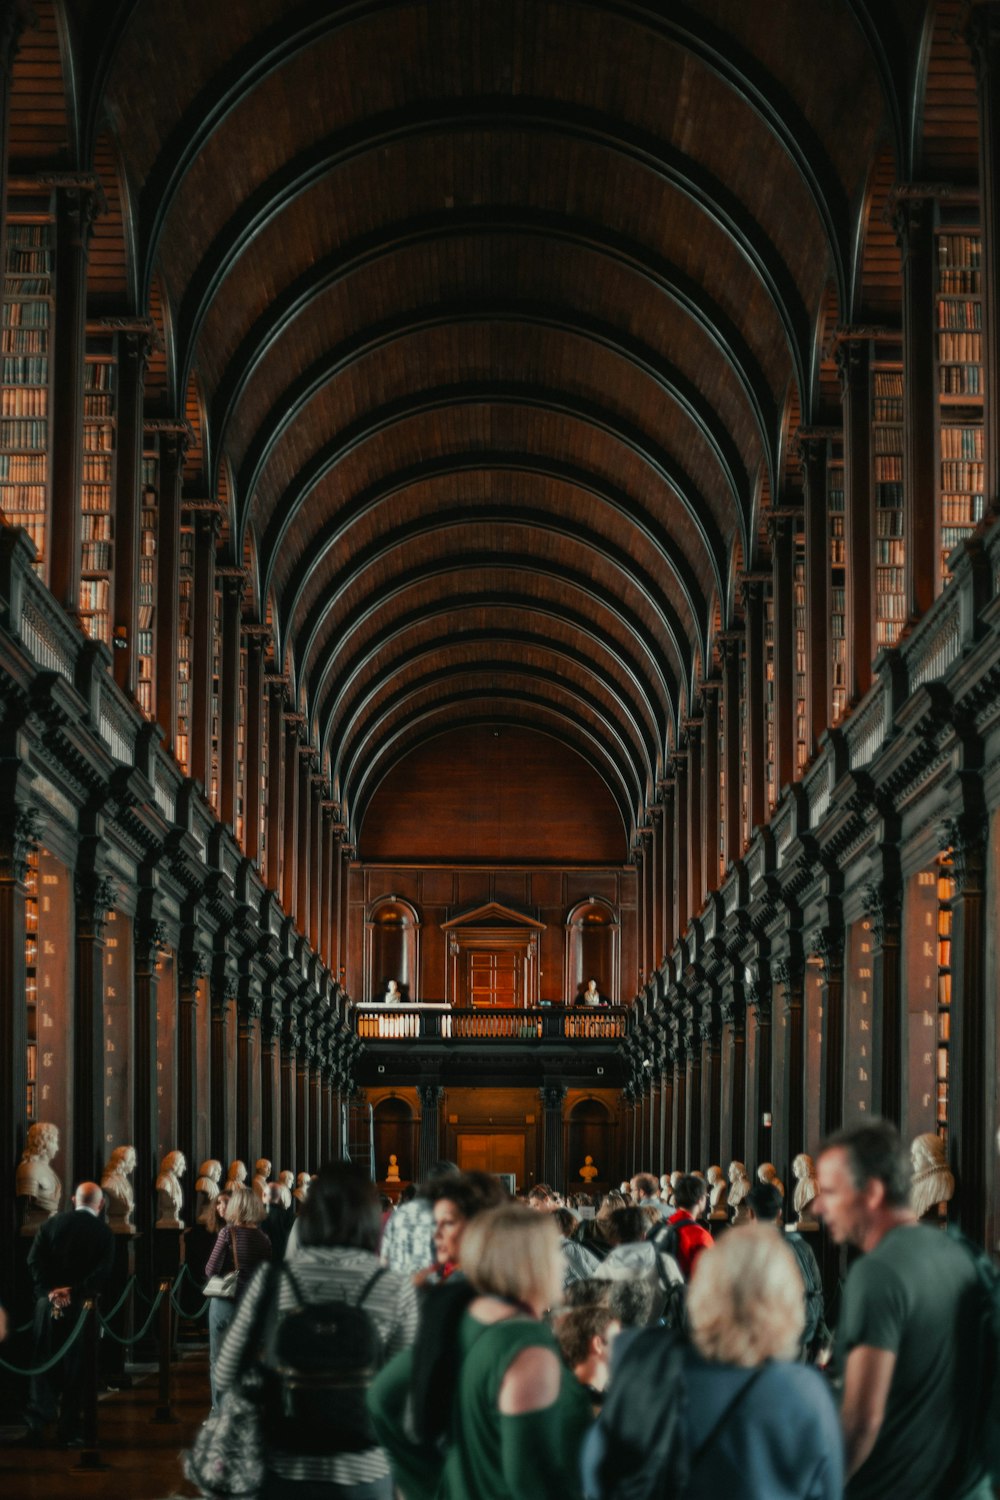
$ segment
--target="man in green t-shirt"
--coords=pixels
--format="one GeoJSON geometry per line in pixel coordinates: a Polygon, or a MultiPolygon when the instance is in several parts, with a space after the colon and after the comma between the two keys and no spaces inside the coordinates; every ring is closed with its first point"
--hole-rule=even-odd
{"type": "Polygon", "coordinates": [[[936,1228],[918,1224],[909,1206],[910,1162],[894,1126],[880,1119],[833,1136],[819,1157],[817,1209],[836,1244],[850,1243],[864,1253],[848,1274],[837,1332],[837,1361],[843,1377],[842,1420],[845,1444],[848,1500],[960,1500],[992,1494],[979,1453],[981,1414],[982,1294],[971,1255],[936,1228]]]}

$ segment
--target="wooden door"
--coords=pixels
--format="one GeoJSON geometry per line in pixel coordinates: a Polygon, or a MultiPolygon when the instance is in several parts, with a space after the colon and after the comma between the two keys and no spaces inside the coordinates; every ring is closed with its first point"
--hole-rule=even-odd
{"type": "Polygon", "coordinates": [[[468,954],[468,1003],[473,1007],[516,1007],[520,1005],[522,957],[516,950],[470,950],[468,954]]]}
{"type": "Polygon", "coordinates": [[[456,1151],[458,1167],[463,1171],[480,1171],[494,1173],[511,1173],[520,1185],[525,1181],[525,1134],[517,1132],[485,1133],[459,1131],[456,1137],[456,1151]]]}

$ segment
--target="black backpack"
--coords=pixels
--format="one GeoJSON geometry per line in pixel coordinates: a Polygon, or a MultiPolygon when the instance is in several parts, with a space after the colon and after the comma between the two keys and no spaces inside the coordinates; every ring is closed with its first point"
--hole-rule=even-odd
{"type": "Polygon", "coordinates": [[[366,1407],[366,1390],[385,1359],[381,1332],[362,1304],[386,1268],[380,1266],[366,1282],[354,1304],[342,1299],[310,1303],[303,1295],[289,1266],[280,1266],[271,1299],[271,1313],[263,1342],[260,1365],[264,1384],[260,1408],[263,1443],[269,1448],[315,1455],[360,1452],[378,1444],[366,1407]],[[284,1312],[277,1310],[282,1275],[290,1283],[298,1305],[284,1312]]]}
{"type": "Polygon", "coordinates": [[[803,1351],[810,1359],[817,1347],[829,1340],[830,1334],[824,1319],[824,1297],[816,1260],[811,1248],[798,1232],[791,1232],[786,1235],[786,1243],[795,1256],[803,1280],[805,1295],[806,1317],[803,1335],[803,1351]]]}

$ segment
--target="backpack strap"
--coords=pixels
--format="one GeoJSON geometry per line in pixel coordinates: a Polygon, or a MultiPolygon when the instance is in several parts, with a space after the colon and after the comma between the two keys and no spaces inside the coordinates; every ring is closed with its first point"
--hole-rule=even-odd
{"type": "Polygon", "coordinates": [[[373,1287],[388,1268],[380,1264],[375,1271],[365,1283],[354,1305],[360,1308],[364,1303],[373,1287]]]}
{"type": "Polygon", "coordinates": [[[721,1413],[707,1435],[691,1456],[690,1467],[692,1471],[723,1429],[729,1419],[767,1367],[766,1364],[758,1367],[724,1406],[721,1413]]]}

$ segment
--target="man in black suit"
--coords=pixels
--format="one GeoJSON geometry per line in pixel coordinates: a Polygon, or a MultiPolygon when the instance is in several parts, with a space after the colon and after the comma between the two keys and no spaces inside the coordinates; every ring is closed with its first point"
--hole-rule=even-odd
{"type": "MultiPolygon", "coordinates": [[[[40,1226],[27,1259],[36,1295],[34,1364],[39,1365],[51,1358],[72,1333],[85,1299],[97,1295],[107,1283],[114,1266],[114,1237],[102,1214],[104,1199],[99,1185],[86,1181],[75,1190],[74,1209],[51,1216],[40,1226]]],[[[57,1440],[68,1446],[80,1446],[81,1410],[85,1376],[82,1334],[67,1352],[63,1360],[47,1374],[32,1378],[30,1400],[26,1415],[30,1436],[40,1437],[44,1424],[56,1418],[58,1394],[62,1397],[58,1413],[57,1440]]]]}
{"type": "Polygon", "coordinates": [[[267,1215],[260,1225],[261,1230],[270,1241],[272,1248],[272,1261],[279,1262],[284,1259],[288,1240],[296,1218],[295,1210],[290,1206],[285,1206],[282,1200],[282,1192],[280,1184],[273,1182],[266,1185],[263,1200],[267,1207],[267,1215]]]}

